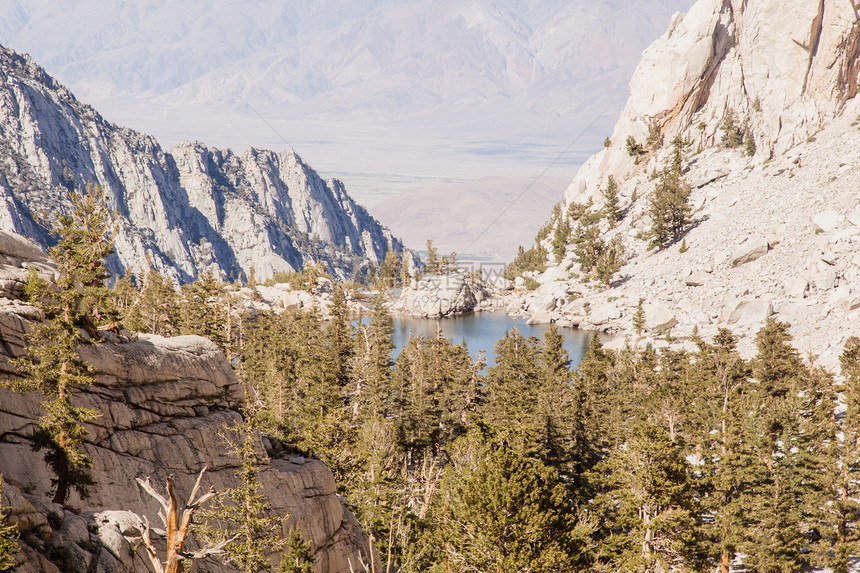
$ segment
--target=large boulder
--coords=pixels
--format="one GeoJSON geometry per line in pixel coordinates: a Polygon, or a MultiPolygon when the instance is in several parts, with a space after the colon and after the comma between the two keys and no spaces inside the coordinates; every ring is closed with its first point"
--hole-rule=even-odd
{"type": "Polygon", "coordinates": [[[773,307],[771,301],[760,299],[746,298],[734,301],[726,306],[723,315],[723,321],[729,324],[746,325],[754,325],[762,322],[773,314],[773,307]]]}
{"type": "Polygon", "coordinates": [[[441,275],[427,275],[417,282],[414,288],[404,289],[403,298],[405,310],[415,317],[422,318],[436,318],[473,311],[483,299],[488,298],[490,294],[482,283],[476,281],[470,273],[463,271],[457,271],[441,275]]]}
{"type": "Polygon", "coordinates": [[[616,305],[610,303],[594,308],[589,315],[589,321],[595,325],[600,325],[612,320],[617,319],[621,317],[621,312],[616,305]]]}
{"type": "Polygon", "coordinates": [[[663,306],[655,303],[643,303],[643,309],[645,316],[645,330],[652,333],[657,333],[665,331],[677,325],[678,321],[672,312],[663,306]]]}
{"type": "Polygon", "coordinates": [[[755,260],[768,253],[769,245],[767,240],[762,237],[749,237],[734,250],[731,256],[731,266],[736,267],[755,260]]]}

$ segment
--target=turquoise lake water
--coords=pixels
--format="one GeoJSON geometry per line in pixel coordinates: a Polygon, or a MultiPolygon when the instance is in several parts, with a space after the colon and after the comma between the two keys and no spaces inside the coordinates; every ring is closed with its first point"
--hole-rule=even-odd
{"type": "MultiPolygon", "coordinates": [[[[549,329],[549,325],[527,325],[525,319],[512,318],[502,312],[467,313],[456,317],[438,319],[420,319],[398,316],[394,318],[395,355],[399,354],[400,349],[406,344],[411,336],[422,335],[426,337],[434,337],[437,329],[441,328],[443,335],[453,343],[458,344],[465,341],[471,355],[477,358],[479,351],[484,351],[487,364],[492,365],[495,358],[494,348],[497,341],[510,329],[517,328],[525,337],[534,336],[540,338],[549,329]]],[[[576,329],[560,328],[559,332],[565,336],[565,347],[571,360],[571,367],[576,367],[587,349],[592,333],[576,329]]]]}

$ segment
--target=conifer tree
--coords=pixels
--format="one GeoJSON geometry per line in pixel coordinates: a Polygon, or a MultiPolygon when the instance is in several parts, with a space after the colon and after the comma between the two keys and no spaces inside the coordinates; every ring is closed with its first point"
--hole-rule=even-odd
{"type": "Polygon", "coordinates": [[[503,445],[486,443],[474,435],[461,440],[461,454],[454,453],[455,461],[448,469],[439,505],[435,511],[442,556],[447,570],[459,573],[470,571],[527,571],[538,573],[579,570],[588,564],[590,555],[587,542],[588,527],[577,521],[567,500],[565,489],[554,470],[503,445]]]}
{"type": "Polygon", "coordinates": [[[150,267],[142,279],[143,284],[136,303],[130,307],[124,317],[124,322],[131,328],[138,331],[155,334],[162,336],[170,336],[178,332],[179,314],[178,294],[171,280],[150,267]]]}
{"type": "Polygon", "coordinates": [[[391,353],[394,347],[392,319],[385,305],[383,295],[379,294],[375,299],[370,321],[365,324],[359,324],[357,335],[355,341],[356,347],[352,363],[353,382],[354,386],[351,399],[354,419],[358,419],[363,406],[367,404],[369,413],[378,413],[384,417],[388,414],[392,406],[391,368],[393,364],[391,353]]]}
{"type": "Polygon", "coordinates": [[[605,533],[598,554],[598,560],[614,571],[640,571],[646,573],[661,571],[706,571],[707,557],[702,540],[700,510],[693,492],[693,486],[688,465],[678,444],[672,442],[664,429],[649,423],[638,423],[623,446],[617,447],[602,466],[604,492],[596,500],[604,512],[603,522],[609,524],[609,531],[605,533]]]}
{"type": "Polygon", "coordinates": [[[433,240],[428,239],[426,243],[427,251],[427,262],[425,266],[425,272],[428,274],[441,274],[441,264],[438,257],[438,249],[433,246],[433,240]]]}
{"type": "Polygon", "coordinates": [[[674,141],[674,152],[671,164],[665,167],[661,173],[660,180],[651,196],[648,210],[651,221],[651,225],[647,234],[649,241],[649,247],[663,248],[670,241],[676,241],[680,239],[684,230],[690,222],[692,210],[689,200],[690,186],[684,179],[682,172],[682,141],[677,137],[674,141]]]}
{"type": "Polygon", "coordinates": [[[566,252],[568,243],[571,235],[572,230],[569,221],[563,218],[557,222],[552,241],[552,252],[556,262],[560,262],[563,258],[566,252]]]}
{"type": "Polygon", "coordinates": [[[599,224],[600,214],[591,212],[589,208],[590,205],[583,207],[577,219],[578,223],[574,235],[574,253],[583,272],[592,277],[597,277],[597,267],[599,258],[606,248],[606,244],[602,236],[599,224]]]}
{"type": "Polygon", "coordinates": [[[499,440],[517,451],[540,456],[542,425],[537,408],[538,390],[540,383],[540,370],[538,362],[538,348],[537,339],[527,339],[516,329],[511,329],[496,344],[496,363],[488,372],[484,389],[484,399],[480,409],[483,420],[498,434],[499,440]]]}
{"type": "Polygon", "coordinates": [[[595,278],[608,290],[611,286],[611,281],[614,276],[622,267],[624,263],[625,251],[623,244],[619,236],[616,235],[609,243],[605,245],[599,254],[595,267],[595,278]]]}
{"type": "Polygon", "coordinates": [[[637,304],[637,306],[632,319],[634,329],[637,335],[637,337],[641,338],[646,324],[646,319],[644,310],[643,305],[644,300],[640,298],[637,304]]]}
{"type": "Polygon", "coordinates": [[[272,508],[266,496],[261,492],[260,473],[260,455],[257,450],[258,432],[254,413],[250,406],[244,413],[244,422],[230,426],[222,437],[233,454],[239,458],[240,466],[236,470],[239,486],[219,492],[208,509],[202,512],[203,525],[197,528],[202,538],[211,544],[217,544],[223,548],[226,560],[232,565],[245,573],[257,573],[270,570],[269,554],[279,551],[284,545],[280,532],[287,517],[272,515],[272,508]]]}
{"type": "Polygon", "coordinates": [[[353,350],[352,329],[349,316],[345,292],[340,284],[335,284],[332,296],[331,317],[327,331],[327,340],[333,360],[334,375],[337,385],[341,388],[345,387],[349,378],[349,363],[353,350]]]}
{"type": "Polygon", "coordinates": [[[378,287],[383,289],[396,287],[398,283],[399,273],[399,262],[398,257],[393,249],[389,249],[384,259],[379,268],[377,278],[377,283],[378,287]]]}
{"type": "Polygon", "coordinates": [[[73,405],[72,398],[78,388],[92,383],[89,366],[82,361],[76,349],[80,345],[90,343],[98,334],[94,326],[98,320],[115,318],[114,310],[103,306],[109,301],[107,283],[108,274],[103,259],[114,251],[110,236],[113,230],[110,213],[99,188],[89,185],[85,193],[71,193],[72,212],[57,218],[52,232],[59,237],[59,243],[48,251],[57,264],[56,278],[47,284],[31,269],[26,290],[30,302],[44,313],[45,321],[34,324],[28,336],[28,356],[17,361],[18,368],[25,377],[12,384],[19,391],[40,391],[44,396],[41,406],[46,413],[39,419],[39,429],[34,436],[34,449],[46,449],[45,460],[56,476],[53,502],[64,504],[72,487],[84,498],[93,482],[89,469],[93,463],[81,447],[88,433],[84,424],[100,416],[99,412],[73,405]],[[89,336],[84,335],[79,328],[86,330],[89,336]]]}
{"type": "MultiPolygon", "coordinates": [[[[12,573],[18,565],[16,557],[18,553],[18,541],[19,535],[18,526],[8,524],[7,520],[7,516],[1,503],[0,506],[0,573],[12,573]]],[[[2,474],[0,474],[0,501],[2,501],[2,474]]]]}
{"type": "Polygon", "coordinates": [[[603,191],[604,201],[603,211],[607,221],[609,222],[610,228],[614,227],[621,215],[618,185],[613,175],[609,175],[607,182],[607,188],[603,191]]]}
{"type": "Polygon", "coordinates": [[[845,403],[845,411],[839,428],[843,432],[836,487],[836,498],[833,509],[833,524],[832,557],[829,563],[835,573],[847,573],[850,563],[850,557],[860,552],[860,532],[857,527],[860,520],[860,484],[855,477],[860,471],[860,339],[853,335],[846,341],[840,360],[841,370],[845,380],[843,395],[845,403]]]}
{"type": "Polygon", "coordinates": [[[295,527],[290,530],[290,534],[287,542],[286,549],[279,567],[278,573],[313,573],[313,568],[314,560],[311,553],[311,546],[309,542],[305,541],[298,527],[295,527]]]}

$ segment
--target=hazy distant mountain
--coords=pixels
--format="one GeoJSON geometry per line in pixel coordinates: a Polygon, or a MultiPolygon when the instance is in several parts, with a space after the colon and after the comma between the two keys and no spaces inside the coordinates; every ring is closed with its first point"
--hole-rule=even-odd
{"type": "Polygon", "coordinates": [[[583,84],[592,85],[599,75],[610,74],[608,88],[623,87],[643,48],[663,31],[672,12],[689,7],[691,0],[577,0],[481,0],[466,2],[459,0],[269,0],[247,3],[193,0],[115,1],[106,10],[104,2],[92,0],[11,0],[0,5],[0,43],[28,52],[88,101],[124,94],[157,98],[166,102],[281,104],[314,101],[317,112],[327,115],[364,109],[387,114],[413,113],[439,107],[457,108],[522,99],[525,105],[536,109],[550,101],[553,110],[561,113],[580,104],[569,96],[583,84]]]}
{"type": "Polygon", "coordinates": [[[0,229],[20,233],[46,246],[53,242],[39,222],[41,217],[70,210],[69,192],[95,182],[105,191],[111,210],[116,213],[115,255],[108,262],[113,272],[137,272],[152,267],[183,282],[209,271],[221,279],[248,277],[253,269],[261,280],[281,271],[301,270],[309,262],[321,262],[339,279],[361,279],[392,250],[402,257],[412,257],[394,237],[349,196],[340,180],[324,180],[296,154],[252,148],[240,154],[186,141],[165,152],[151,136],[107,122],[93,108],[81,102],[28,57],[0,47],[0,229]]]}
{"type": "MultiPolygon", "coordinates": [[[[665,30],[672,13],[688,9],[693,0],[261,0],[251,3],[211,0],[118,0],[108,4],[93,0],[8,0],[0,3],[0,43],[30,54],[51,73],[113,121],[154,135],[165,147],[193,138],[218,147],[287,149],[290,145],[325,175],[337,174],[358,199],[370,205],[392,195],[412,192],[419,178],[478,179],[486,176],[532,179],[551,165],[548,175],[570,180],[581,162],[601,147],[627,97],[629,77],[644,48],[665,30]]],[[[433,227],[447,221],[428,219],[422,235],[433,236],[433,227]]],[[[504,207],[492,196],[484,196],[488,212],[504,207]]],[[[546,217],[556,198],[541,204],[546,217]]],[[[512,241],[528,244],[533,231],[512,241]]]]}

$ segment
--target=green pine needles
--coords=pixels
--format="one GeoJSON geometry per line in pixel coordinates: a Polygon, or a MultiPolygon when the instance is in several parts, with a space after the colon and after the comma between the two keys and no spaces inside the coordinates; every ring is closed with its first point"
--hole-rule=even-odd
{"type": "Polygon", "coordinates": [[[57,217],[52,231],[60,241],[49,251],[57,266],[56,278],[48,283],[32,269],[25,289],[30,302],[44,313],[45,321],[34,324],[28,336],[28,356],[18,360],[17,365],[22,376],[13,386],[20,391],[40,391],[45,397],[41,404],[44,411],[33,439],[34,449],[46,451],[44,459],[56,476],[53,502],[64,504],[72,488],[85,498],[93,481],[90,471],[92,461],[81,448],[88,433],[84,425],[99,416],[99,412],[75,405],[73,399],[77,390],[94,382],[89,367],[82,361],[77,351],[78,346],[91,343],[98,335],[95,324],[115,318],[115,311],[107,306],[110,299],[107,284],[108,273],[103,260],[113,252],[110,236],[114,230],[105,200],[98,187],[89,185],[84,193],[70,193],[71,213],[57,217]]]}
{"type": "Polygon", "coordinates": [[[19,533],[17,525],[12,525],[8,524],[8,518],[2,507],[2,491],[3,483],[2,474],[0,474],[0,573],[12,573],[18,565],[16,557],[18,553],[18,545],[19,533]]]}

